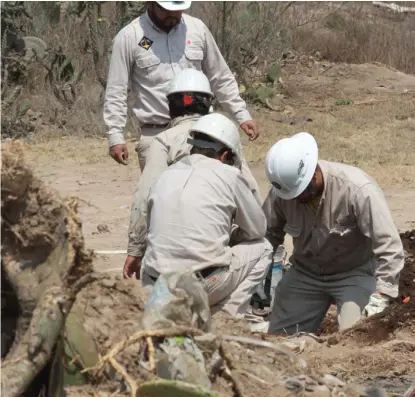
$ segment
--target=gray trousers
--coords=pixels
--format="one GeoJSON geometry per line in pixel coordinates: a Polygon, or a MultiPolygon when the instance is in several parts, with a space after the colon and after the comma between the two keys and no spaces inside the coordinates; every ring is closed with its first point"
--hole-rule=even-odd
{"type": "Polygon", "coordinates": [[[275,299],[270,318],[268,333],[281,333],[294,334],[298,332],[306,332],[315,333],[319,328],[332,302],[336,303],[337,307],[339,327],[340,331],[344,330],[354,325],[361,317],[363,309],[368,303],[370,296],[376,289],[376,278],[373,263],[370,263],[344,273],[327,276],[319,276],[309,273],[293,265],[288,269],[277,286],[275,299]]]}

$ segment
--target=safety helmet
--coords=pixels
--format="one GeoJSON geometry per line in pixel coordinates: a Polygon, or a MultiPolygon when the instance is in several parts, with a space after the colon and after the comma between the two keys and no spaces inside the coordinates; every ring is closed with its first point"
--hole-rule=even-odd
{"type": "Polygon", "coordinates": [[[195,92],[207,94],[213,96],[209,80],[206,75],[202,72],[195,69],[188,68],[180,71],[172,80],[168,88],[166,96],[168,96],[176,93],[195,92]]]}
{"type": "Polygon", "coordinates": [[[318,160],[318,146],[313,136],[306,132],[300,132],[289,138],[284,138],[273,145],[266,155],[265,166],[267,177],[275,188],[275,193],[284,200],[290,200],[299,196],[307,187],[310,183],[315,172],[318,160]]]}
{"type": "Polygon", "coordinates": [[[163,8],[169,11],[183,11],[187,9],[191,6],[191,1],[157,1],[156,3],[160,5],[163,8]]]}
{"type": "Polygon", "coordinates": [[[194,125],[190,129],[189,133],[192,137],[196,133],[203,133],[217,142],[209,142],[198,139],[189,139],[188,142],[194,146],[201,148],[211,148],[217,150],[217,151],[225,147],[231,149],[235,157],[234,165],[238,167],[242,162],[242,148],[238,129],[234,122],[223,115],[218,113],[210,113],[198,119],[194,125]]]}

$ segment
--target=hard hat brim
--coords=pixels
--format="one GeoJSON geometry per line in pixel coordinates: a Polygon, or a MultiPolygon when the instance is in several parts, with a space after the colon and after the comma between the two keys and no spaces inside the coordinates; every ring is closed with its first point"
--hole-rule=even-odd
{"type": "Polygon", "coordinates": [[[191,5],[191,1],[159,1],[161,2],[157,2],[161,7],[169,11],[183,11],[188,9],[191,5]]]}
{"type": "Polygon", "coordinates": [[[307,136],[303,135],[302,139],[306,141],[304,143],[309,150],[309,154],[310,158],[306,172],[303,179],[296,189],[291,190],[293,191],[288,192],[278,189],[274,187],[277,196],[284,200],[291,200],[296,198],[302,194],[310,183],[314,175],[318,162],[318,148],[317,144],[315,140],[311,135],[307,134],[307,136]]]}
{"type": "Polygon", "coordinates": [[[191,90],[185,91],[177,89],[176,90],[172,90],[167,93],[166,92],[166,97],[167,97],[173,94],[180,93],[188,92],[195,93],[206,94],[211,96],[214,97],[214,96],[213,92],[208,91],[204,91],[198,90],[199,91],[191,90]]]}

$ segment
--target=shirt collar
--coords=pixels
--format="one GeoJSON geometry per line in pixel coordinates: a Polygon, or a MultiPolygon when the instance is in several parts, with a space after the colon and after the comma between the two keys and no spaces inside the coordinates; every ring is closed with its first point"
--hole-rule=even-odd
{"type": "Polygon", "coordinates": [[[320,202],[325,200],[326,194],[327,194],[328,178],[329,174],[328,173],[328,166],[326,162],[324,161],[318,161],[318,165],[319,165],[322,172],[323,178],[324,186],[320,202]]]}
{"type": "Polygon", "coordinates": [[[171,128],[176,127],[176,126],[186,122],[195,122],[202,116],[195,114],[191,114],[193,115],[187,115],[178,117],[170,121],[169,128],[171,128]]]}
{"type": "MultiPolygon", "coordinates": [[[[169,34],[159,28],[154,24],[149,16],[148,12],[147,10],[143,16],[144,20],[146,21],[149,26],[150,26],[155,30],[160,33],[169,34]]],[[[180,25],[184,23],[183,17],[182,16],[180,23],[175,26],[169,33],[172,31],[176,31],[179,27],[180,25]]]]}

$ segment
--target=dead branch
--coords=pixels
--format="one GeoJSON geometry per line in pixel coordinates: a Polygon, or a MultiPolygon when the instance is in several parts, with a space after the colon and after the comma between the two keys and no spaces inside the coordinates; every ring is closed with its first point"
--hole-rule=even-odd
{"type": "Polygon", "coordinates": [[[144,338],[151,337],[162,337],[185,336],[191,336],[202,335],[203,331],[194,328],[186,327],[177,327],[175,328],[139,331],[127,339],[116,344],[112,348],[106,355],[102,357],[100,361],[96,366],[84,369],[82,372],[93,371],[100,371],[109,359],[111,357],[115,357],[119,353],[129,346],[136,343],[144,338]]]}
{"type": "Polygon", "coordinates": [[[138,387],[137,382],[133,379],[130,376],[125,369],[114,357],[111,357],[108,359],[110,363],[118,373],[120,373],[129,386],[130,388],[131,397],[135,397],[138,387]]]}
{"type": "Polygon", "coordinates": [[[219,347],[219,353],[223,359],[224,360],[224,364],[222,370],[222,376],[232,384],[232,390],[234,394],[235,397],[243,397],[243,394],[242,389],[239,383],[236,378],[232,375],[231,369],[235,369],[231,359],[230,358],[226,353],[224,349],[222,343],[219,347]]]}
{"type": "Polygon", "coordinates": [[[155,373],[156,368],[155,361],[155,349],[152,338],[151,337],[147,337],[146,339],[148,348],[148,352],[149,360],[148,358],[150,372],[155,373]]]}

